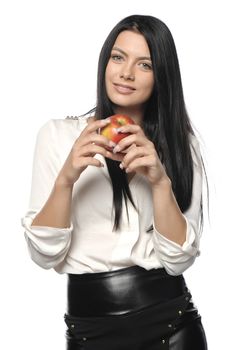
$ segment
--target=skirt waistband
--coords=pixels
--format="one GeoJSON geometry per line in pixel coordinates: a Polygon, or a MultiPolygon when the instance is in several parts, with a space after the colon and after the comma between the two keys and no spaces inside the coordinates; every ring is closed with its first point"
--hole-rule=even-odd
{"type": "Polygon", "coordinates": [[[77,274],[68,274],[68,300],[67,311],[69,315],[79,317],[117,315],[139,310],[146,307],[168,301],[172,299],[180,296],[187,292],[187,289],[183,275],[175,276],[169,275],[163,268],[147,270],[139,266],[130,267],[108,272],[77,274]]]}

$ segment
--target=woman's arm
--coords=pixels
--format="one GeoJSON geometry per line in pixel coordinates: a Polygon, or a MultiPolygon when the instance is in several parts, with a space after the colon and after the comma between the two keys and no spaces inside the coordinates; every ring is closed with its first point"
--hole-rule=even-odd
{"type": "MultiPolygon", "coordinates": [[[[201,155],[198,142],[196,138],[192,136],[191,139],[191,149],[193,161],[193,175],[192,198],[190,206],[185,212],[181,214],[186,222],[185,230],[184,240],[183,245],[181,241],[177,243],[170,235],[169,231],[164,232],[166,228],[160,227],[160,228],[154,223],[154,232],[153,239],[155,248],[159,253],[161,263],[166,269],[169,274],[176,275],[183,273],[186,270],[192,265],[196,257],[200,254],[199,247],[200,249],[201,219],[201,204],[203,180],[202,170],[201,155]]],[[[171,228],[172,228],[172,220],[168,217],[168,221],[171,228]]],[[[179,232],[177,232],[175,237],[179,237],[179,232]]],[[[178,226],[174,226],[174,230],[176,231],[178,226]]]]}
{"type": "Polygon", "coordinates": [[[171,182],[169,178],[167,177],[157,185],[152,187],[152,191],[154,214],[154,224],[155,229],[168,239],[182,246],[186,239],[186,221],[178,205],[172,189],[171,182]]]}
{"type": "Polygon", "coordinates": [[[22,219],[22,225],[25,230],[25,237],[28,244],[29,252],[33,261],[43,268],[48,269],[56,266],[64,260],[70,247],[71,239],[73,228],[71,220],[72,188],[75,182],[79,178],[80,174],[88,165],[101,166],[101,162],[93,157],[96,152],[106,154],[107,151],[102,147],[95,144],[108,143],[107,139],[91,131],[99,128],[101,121],[96,122],[97,124],[88,125],[85,132],[83,125],[80,130],[79,124],[71,125],[67,125],[68,121],[62,120],[49,120],[40,130],[37,137],[34,154],[31,189],[31,193],[28,210],[26,214],[22,219]],[[61,153],[64,147],[71,150],[65,162],[61,160],[61,153]]]}
{"type": "Polygon", "coordinates": [[[201,207],[202,187],[202,170],[201,157],[198,143],[195,137],[190,138],[194,169],[192,196],[191,204],[187,211],[182,214],[177,203],[171,187],[171,183],[159,159],[156,151],[152,142],[147,139],[139,126],[135,125],[128,125],[120,128],[120,132],[130,132],[133,134],[120,141],[113,151],[116,155],[116,159],[121,161],[120,167],[128,173],[135,171],[145,176],[150,183],[153,196],[154,227],[153,240],[154,246],[159,255],[161,263],[170,274],[176,275],[181,273],[189,267],[194,261],[199,252],[200,230],[201,207]],[[121,154],[125,149],[127,154],[121,154]]]}
{"type": "Polygon", "coordinates": [[[98,120],[88,125],[81,133],[74,143],[68,156],[63,166],[56,179],[48,199],[41,210],[34,219],[31,226],[48,226],[60,228],[65,228],[70,227],[71,223],[70,222],[73,186],[87,166],[90,165],[98,167],[102,166],[99,160],[95,159],[94,156],[97,153],[107,156],[109,152],[104,147],[109,146],[109,141],[103,136],[96,133],[97,130],[105,125],[110,121],[107,120],[98,120]]]}
{"type": "Polygon", "coordinates": [[[67,185],[60,182],[58,177],[54,185],[50,195],[48,199],[45,204],[41,210],[36,216],[32,222],[31,226],[45,226],[61,228],[69,228],[71,225],[71,219],[70,221],[71,213],[72,196],[73,186],[71,185],[67,185]]]}
{"type": "MultiPolygon", "coordinates": [[[[71,240],[72,226],[66,225],[62,227],[62,225],[56,227],[56,216],[47,216],[42,207],[47,206],[48,198],[54,197],[51,192],[55,182],[61,166],[60,147],[60,131],[62,127],[67,127],[67,121],[63,120],[49,120],[46,124],[42,126],[37,135],[34,151],[31,186],[31,191],[28,209],[21,222],[24,229],[25,236],[28,246],[29,254],[34,262],[43,268],[48,269],[56,266],[64,260],[69,248],[71,240]],[[40,212],[44,213],[40,219],[40,212]],[[34,221],[34,227],[32,224],[34,221]]],[[[65,140],[72,143],[72,138],[65,140]]]]}

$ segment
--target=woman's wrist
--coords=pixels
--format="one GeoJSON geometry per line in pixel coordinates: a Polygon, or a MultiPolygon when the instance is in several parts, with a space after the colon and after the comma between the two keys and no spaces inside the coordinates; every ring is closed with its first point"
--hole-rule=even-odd
{"type": "Polygon", "coordinates": [[[172,184],[170,179],[167,175],[165,176],[160,180],[156,183],[151,185],[152,191],[152,192],[169,191],[171,190],[172,186],[172,184]]]}
{"type": "Polygon", "coordinates": [[[68,180],[63,177],[64,176],[59,175],[58,176],[55,182],[55,188],[67,189],[71,189],[72,191],[74,184],[67,181],[68,180]]]}

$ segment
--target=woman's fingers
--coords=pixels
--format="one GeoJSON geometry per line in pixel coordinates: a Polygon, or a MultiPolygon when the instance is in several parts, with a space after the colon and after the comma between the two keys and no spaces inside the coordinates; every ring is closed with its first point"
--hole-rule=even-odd
{"type": "Polygon", "coordinates": [[[103,136],[98,134],[98,130],[109,123],[109,120],[104,120],[90,121],[88,124],[74,143],[72,148],[60,172],[62,177],[70,184],[76,182],[81,174],[89,165],[99,167],[104,166],[102,162],[94,157],[97,153],[103,155],[104,157],[108,156],[109,150],[108,152],[109,145],[111,148],[111,145],[107,139],[103,136]]]}
{"type": "Polygon", "coordinates": [[[83,134],[81,138],[77,139],[77,144],[82,146],[86,146],[90,144],[97,144],[97,145],[105,147],[106,149],[110,148],[114,148],[112,147],[116,145],[110,141],[104,136],[95,133],[91,133],[91,134],[84,135],[83,134]]]}
{"type": "Polygon", "coordinates": [[[117,129],[118,133],[125,133],[130,135],[125,137],[116,145],[116,146],[113,150],[114,153],[120,152],[131,146],[134,143],[138,145],[141,145],[145,143],[147,139],[145,136],[143,131],[139,125],[129,124],[128,124],[117,129]]]}
{"type": "Polygon", "coordinates": [[[128,124],[126,125],[125,125],[117,129],[119,133],[124,133],[139,134],[144,135],[144,133],[142,129],[139,125],[135,124],[128,124]]]}
{"type": "Polygon", "coordinates": [[[128,166],[134,159],[142,157],[146,155],[145,149],[142,147],[137,147],[135,146],[130,149],[130,150],[124,157],[122,160],[121,164],[123,168],[127,168],[128,166]]]}
{"type": "Polygon", "coordinates": [[[90,166],[103,167],[104,165],[101,161],[91,156],[89,157],[81,157],[73,161],[73,168],[76,169],[84,169],[88,166],[90,166]]]}
{"type": "Polygon", "coordinates": [[[106,156],[106,157],[119,162],[123,162],[122,161],[125,155],[124,153],[120,153],[119,151],[119,153],[115,153],[115,154],[109,151],[107,151],[106,156]]]}
{"type": "Polygon", "coordinates": [[[98,145],[94,143],[90,143],[90,144],[82,146],[79,153],[81,157],[82,156],[87,156],[89,155],[94,156],[96,154],[100,154],[105,157],[106,156],[108,155],[108,151],[105,148],[98,145]]]}
{"type": "Polygon", "coordinates": [[[110,123],[110,119],[108,118],[105,119],[97,120],[90,121],[86,127],[83,131],[82,134],[85,134],[94,132],[98,132],[99,129],[104,127],[105,126],[110,123]]]}
{"type": "Polygon", "coordinates": [[[100,129],[104,126],[106,126],[110,121],[109,117],[106,119],[98,120],[94,121],[90,121],[88,125],[85,128],[77,139],[76,142],[77,147],[83,146],[87,145],[91,143],[97,144],[106,148],[107,149],[112,149],[115,145],[115,143],[109,140],[104,136],[99,133],[99,129],[100,129]]]}
{"type": "Polygon", "coordinates": [[[147,167],[145,168],[154,167],[155,169],[156,163],[154,157],[151,155],[146,155],[148,156],[144,156],[136,158],[131,162],[127,165],[125,163],[125,166],[122,165],[121,168],[125,168],[125,170],[128,174],[128,172],[137,171],[138,167],[139,168],[147,167]]]}
{"type": "Polygon", "coordinates": [[[134,144],[138,146],[142,146],[145,145],[148,140],[143,136],[133,134],[131,135],[130,135],[121,140],[113,149],[113,153],[122,152],[126,150],[128,148],[134,144]]]}
{"type": "Polygon", "coordinates": [[[140,146],[147,146],[149,143],[152,147],[153,143],[147,139],[145,135],[141,134],[133,134],[128,136],[123,139],[113,148],[113,153],[122,152],[126,149],[133,145],[140,146]]]}

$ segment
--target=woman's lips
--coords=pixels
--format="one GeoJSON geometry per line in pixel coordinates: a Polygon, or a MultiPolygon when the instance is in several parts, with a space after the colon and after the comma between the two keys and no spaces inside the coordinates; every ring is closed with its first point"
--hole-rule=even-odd
{"type": "Polygon", "coordinates": [[[113,84],[115,89],[120,93],[123,94],[132,94],[135,90],[134,88],[126,85],[117,84],[113,84]]]}

